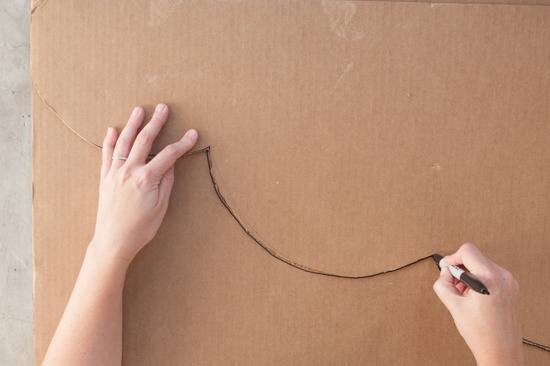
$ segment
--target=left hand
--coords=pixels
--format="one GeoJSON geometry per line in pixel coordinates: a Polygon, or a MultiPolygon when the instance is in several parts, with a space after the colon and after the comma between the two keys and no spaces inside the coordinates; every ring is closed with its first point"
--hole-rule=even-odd
{"type": "Polygon", "coordinates": [[[94,237],[90,246],[103,257],[120,259],[128,264],[145,245],[152,240],[158,230],[166,212],[174,180],[174,163],[194,146],[198,138],[197,132],[191,128],[180,140],[167,146],[150,161],[147,161],[153,143],[169,116],[169,108],[164,104],[158,104],[151,119],[138,134],[144,119],[144,110],[140,107],[134,108],[127,124],[118,137],[115,129],[109,128],[103,143],[102,163],[97,218],[94,237]]]}

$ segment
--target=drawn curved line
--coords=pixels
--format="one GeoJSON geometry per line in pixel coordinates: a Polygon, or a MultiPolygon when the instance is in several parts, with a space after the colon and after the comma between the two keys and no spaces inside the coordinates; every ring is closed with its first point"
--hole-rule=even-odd
{"type": "MultiPolygon", "coordinates": [[[[213,172],[213,164],[211,154],[211,145],[200,149],[194,150],[184,155],[183,158],[200,153],[205,153],[208,166],[208,170],[213,188],[219,200],[240,227],[252,240],[272,257],[295,268],[309,273],[326,276],[349,279],[359,279],[370,278],[394,272],[416,264],[431,258],[433,254],[427,255],[404,265],[379,272],[368,274],[355,275],[336,273],[326,271],[314,268],[294,261],[263,242],[251,232],[228,203],[221,191],[213,172]]],[[[86,143],[98,149],[102,149],[101,145],[95,143],[81,135],[65,121],[57,111],[44,97],[35,83],[33,82],[32,86],[39,98],[61,123],[69,129],[74,134],[86,143]]],[[[155,154],[149,154],[150,159],[155,154]]]]}
{"type": "Polygon", "coordinates": [[[64,120],[53,106],[43,97],[39,89],[33,81],[32,85],[32,89],[35,91],[39,98],[45,105],[55,116],[60,122],[74,134],[82,140],[88,144],[97,148],[101,150],[102,146],[95,143],[89,140],[80,134],[73,128],[64,120]]]}
{"type": "MultiPolygon", "coordinates": [[[[346,279],[363,279],[375,277],[401,270],[432,258],[434,254],[431,254],[401,266],[375,273],[360,275],[350,275],[327,272],[318,269],[312,268],[292,260],[271,248],[256,237],[242,222],[228,203],[222,193],[216,180],[212,170],[213,166],[211,155],[211,145],[203,148],[191,151],[181,157],[184,158],[201,153],[205,153],[208,166],[209,174],[213,188],[218,198],[222,204],[244,232],[248,236],[259,246],[271,256],[276,259],[292,267],[305,272],[317,275],[346,279]]],[[[102,150],[102,146],[96,144],[88,140],[79,134],[64,121],[54,107],[47,102],[40,93],[34,82],[32,86],[41,100],[56,117],[59,121],[78,137],[86,143],[102,150]]],[[[536,348],[550,353],[550,347],[527,338],[522,338],[522,343],[528,346],[536,348]]],[[[154,154],[149,155],[154,157],[154,154]]]]}
{"type": "Polygon", "coordinates": [[[359,279],[370,278],[397,271],[413,265],[433,257],[433,253],[401,266],[375,273],[358,275],[351,275],[329,272],[313,268],[294,261],[274,249],[263,242],[252,233],[246,226],[227,202],[221,191],[213,173],[213,165],[211,155],[211,147],[209,146],[200,150],[205,152],[208,165],[208,169],[213,188],[219,200],[243,231],[259,246],[274,258],[302,271],[314,274],[347,279],[359,279]]]}
{"type": "Polygon", "coordinates": [[[547,352],[550,352],[550,346],[545,345],[534,341],[527,338],[522,338],[522,342],[526,345],[540,349],[547,352]]]}

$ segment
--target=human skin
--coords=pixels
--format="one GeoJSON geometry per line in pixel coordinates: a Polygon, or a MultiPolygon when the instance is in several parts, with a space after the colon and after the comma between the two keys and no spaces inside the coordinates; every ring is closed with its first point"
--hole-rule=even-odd
{"type": "Polygon", "coordinates": [[[138,132],[144,121],[144,110],[140,107],[135,108],[120,136],[111,128],[107,132],[103,145],[99,201],[95,233],[87,249],[79,275],[63,315],[48,349],[42,365],[120,365],[122,361],[122,296],[126,273],[130,263],[135,256],[155,235],[166,212],[174,180],[174,163],[194,146],[198,138],[196,130],[190,130],[178,141],[166,147],[147,163],[147,159],[153,142],[168,118],[169,108],[163,104],[159,104],[149,122],[138,132]],[[113,156],[129,157],[125,160],[112,160],[113,156]]]}
{"type": "MultiPolygon", "coordinates": [[[[153,142],[168,118],[169,108],[163,104],[159,104],[149,122],[139,131],[144,121],[144,110],[140,107],[135,108],[120,136],[111,128],[107,132],[103,145],[99,200],[95,232],[86,252],[80,272],[65,310],[43,361],[44,366],[61,365],[120,365],[122,361],[122,296],[127,269],[135,256],[155,235],[165,215],[174,181],[174,165],[181,156],[192,149],[198,138],[196,130],[189,130],[182,139],[166,147],[148,163],[147,159],[153,142]],[[118,156],[127,157],[126,161],[112,158],[118,156]]],[[[448,263],[465,266],[488,286],[491,296],[480,295],[468,289],[451,277],[449,270],[443,270],[433,289],[451,313],[459,331],[472,351],[479,365],[522,365],[521,333],[517,312],[517,283],[509,273],[483,256],[475,246],[466,243],[455,253],[445,258],[448,263]]]]}
{"type": "Polygon", "coordinates": [[[516,366],[523,365],[522,340],[521,325],[518,313],[518,297],[519,287],[517,282],[509,271],[502,268],[483,255],[474,244],[463,244],[454,254],[444,257],[445,261],[449,264],[465,267],[487,286],[491,295],[482,295],[472,290],[454,278],[446,267],[441,270],[439,279],[435,282],[433,287],[435,292],[451,314],[457,328],[480,366],[496,365],[503,366],[512,365],[516,366]]]}

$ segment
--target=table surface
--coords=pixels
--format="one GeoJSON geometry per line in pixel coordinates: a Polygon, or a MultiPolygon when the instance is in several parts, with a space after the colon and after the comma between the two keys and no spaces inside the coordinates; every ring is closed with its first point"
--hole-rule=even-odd
{"type": "Polygon", "coordinates": [[[0,166],[3,170],[0,182],[0,325],[0,365],[33,365],[33,356],[32,251],[32,184],[31,161],[31,86],[29,68],[29,35],[30,7],[29,0],[0,1],[0,112],[2,124],[0,131],[0,166]]]}

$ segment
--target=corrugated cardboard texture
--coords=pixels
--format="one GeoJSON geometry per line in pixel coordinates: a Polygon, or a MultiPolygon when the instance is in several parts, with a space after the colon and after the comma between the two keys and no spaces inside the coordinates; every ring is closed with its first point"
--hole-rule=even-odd
{"type": "MultiPolygon", "coordinates": [[[[526,336],[550,344],[550,320],[544,313],[550,300],[550,271],[544,263],[550,254],[550,102],[550,7],[531,5],[398,3],[394,2],[184,1],[166,0],[122,2],[53,0],[38,3],[32,18],[32,60],[34,91],[34,218],[36,337],[37,361],[42,358],[71,289],[94,224],[100,154],[97,147],[107,126],[122,126],[132,105],[169,102],[174,113],[156,148],[177,139],[187,127],[199,129],[202,146],[212,145],[213,172],[229,204],[258,238],[293,261],[325,271],[351,275],[368,274],[396,267],[434,252],[449,252],[465,241],[477,242],[490,256],[514,272],[522,287],[522,314],[526,336]]],[[[124,358],[127,365],[217,364],[306,365],[361,364],[470,364],[474,362],[430,288],[437,275],[434,264],[426,262],[376,279],[342,280],[304,273],[269,257],[242,230],[222,206],[212,187],[203,153],[178,162],[177,179],[169,212],[156,240],[139,255],[129,273],[125,299],[124,358]]],[[[548,364],[550,355],[526,347],[529,364],[548,364]]]]}

